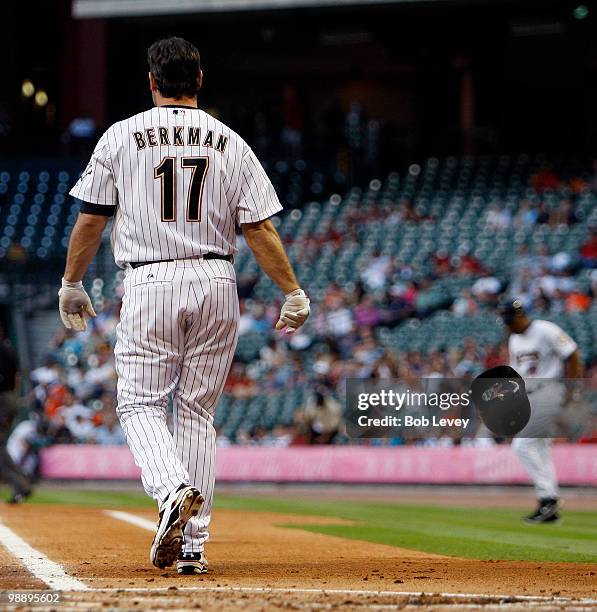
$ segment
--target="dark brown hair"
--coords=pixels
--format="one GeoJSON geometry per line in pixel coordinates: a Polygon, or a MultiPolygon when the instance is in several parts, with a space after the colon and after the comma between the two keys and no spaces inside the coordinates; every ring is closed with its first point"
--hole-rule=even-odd
{"type": "Polygon", "coordinates": [[[169,98],[194,97],[198,91],[197,79],[200,69],[200,54],[196,47],[189,42],[179,37],[173,37],[166,39],[158,40],[148,48],[148,60],[149,68],[155,79],[159,90],[162,95],[169,98]]]}

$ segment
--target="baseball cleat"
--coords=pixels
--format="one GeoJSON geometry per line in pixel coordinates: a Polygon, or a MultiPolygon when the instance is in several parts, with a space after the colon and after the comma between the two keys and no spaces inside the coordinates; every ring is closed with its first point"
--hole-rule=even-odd
{"type": "Polygon", "coordinates": [[[529,524],[550,523],[554,523],[559,521],[560,517],[557,511],[558,509],[558,500],[550,498],[539,500],[539,504],[536,511],[522,519],[529,524]]]}
{"type": "Polygon", "coordinates": [[[183,486],[173,493],[166,502],[161,512],[156,533],[153,540],[150,552],[150,559],[153,565],[161,569],[172,565],[181,552],[183,541],[183,530],[190,518],[197,515],[204,500],[200,492],[192,486],[183,486]]]}
{"type": "Polygon", "coordinates": [[[188,575],[197,574],[203,574],[208,572],[208,562],[203,552],[199,552],[197,553],[182,553],[178,558],[176,566],[178,574],[188,575]]]}
{"type": "Polygon", "coordinates": [[[21,492],[16,493],[11,496],[7,502],[8,504],[12,504],[15,505],[24,502],[32,493],[31,489],[27,491],[21,492]]]}

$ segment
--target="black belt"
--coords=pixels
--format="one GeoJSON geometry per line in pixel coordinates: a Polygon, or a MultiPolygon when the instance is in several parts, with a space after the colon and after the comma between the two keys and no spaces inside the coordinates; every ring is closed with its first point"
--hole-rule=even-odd
{"type": "MultiPolygon", "coordinates": [[[[233,255],[221,255],[213,252],[209,252],[201,257],[196,258],[202,258],[206,260],[224,260],[233,263],[233,255]]],[[[130,265],[134,269],[142,266],[157,263],[163,263],[176,261],[173,259],[167,259],[165,260],[152,261],[136,262],[131,262],[130,265]]]]}

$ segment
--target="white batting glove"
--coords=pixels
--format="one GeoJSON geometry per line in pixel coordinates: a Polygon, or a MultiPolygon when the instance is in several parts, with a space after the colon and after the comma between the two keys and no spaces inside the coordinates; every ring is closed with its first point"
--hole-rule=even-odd
{"type": "Polygon", "coordinates": [[[286,300],[281,309],[280,317],[275,327],[278,331],[286,327],[286,333],[293,333],[305,323],[310,313],[310,301],[303,290],[299,288],[286,295],[286,300]]]}
{"type": "Polygon", "coordinates": [[[59,301],[59,310],[62,321],[67,329],[72,329],[76,331],[85,331],[88,327],[84,316],[85,312],[89,317],[96,317],[91,301],[83,286],[82,281],[74,282],[66,281],[63,277],[62,282],[62,288],[58,291],[59,301]]]}

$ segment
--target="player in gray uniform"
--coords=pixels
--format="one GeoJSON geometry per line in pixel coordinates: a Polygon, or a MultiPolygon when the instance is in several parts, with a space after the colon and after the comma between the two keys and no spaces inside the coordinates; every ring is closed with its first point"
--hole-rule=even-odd
{"type": "Polygon", "coordinates": [[[123,301],[115,351],[118,380],[118,415],[137,466],[141,467],[143,487],[158,503],[160,518],[150,553],[151,562],[162,569],[177,561],[178,573],[201,573],[208,570],[204,552],[211,515],[215,466],[214,412],[231,364],[237,340],[239,310],[233,259],[236,249],[236,226],[240,224],[246,241],[260,265],[286,296],[276,328],[292,334],[309,316],[310,302],[298,283],[270,217],[282,208],[266,173],[248,145],[238,134],[197,107],[197,95],[203,78],[197,48],[181,38],[156,41],[148,50],[149,86],[155,107],[112,125],[100,139],[84,172],[70,194],[84,202],[71,236],[59,300],[60,313],[65,326],[78,331],[86,329],[86,316],[96,316],[81,281],[99,246],[106,223],[113,216],[111,239],[116,263],[125,270],[123,301]],[[174,436],[166,426],[166,411],[170,395],[174,402],[174,436]]]}
{"type": "Polygon", "coordinates": [[[512,441],[512,447],[532,479],[538,499],[537,510],[524,519],[530,523],[551,523],[559,520],[558,507],[559,490],[551,449],[554,423],[566,399],[566,386],[557,379],[572,379],[582,376],[582,364],[578,348],[573,339],[554,323],[540,319],[532,320],[527,316],[519,300],[513,300],[503,305],[500,310],[501,318],[510,331],[508,342],[510,366],[516,369],[525,380],[528,396],[531,406],[531,417],[529,423],[512,441]]]}
{"type": "Polygon", "coordinates": [[[9,503],[17,504],[23,501],[31,494],[32,488],[31,483],[19,465],[14,462],[9,453],[7,447],[8,438],[13,428],[14,422],[18,412],[16,391],[18,386],[19,369],[16,352],[3,337],[3,331],[0,326],[0,476],[12,489],[12,494],[9,499],[9,503]]]}

